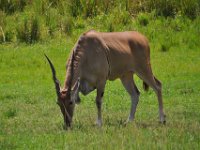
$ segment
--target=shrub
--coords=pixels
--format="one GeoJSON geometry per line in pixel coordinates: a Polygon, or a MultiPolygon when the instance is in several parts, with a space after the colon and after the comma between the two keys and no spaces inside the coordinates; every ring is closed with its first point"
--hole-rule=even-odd
{"type": "Polygon", "coordinates": [[[83,17],[87,18],[88,17],[93,17],[97,15],[97,10],[98,12],[97,7],[97,1],[95,0],[83,0],[81,1],[82,9],[82,13],[83,17]]]}
{"type": "Polygon", "coordinates": [[[147,26],[149,22],[149,18],[148,18],[147,14],[143,13],[140,13],[137,18],[138,21],[140,25],[145,26],[147,26]]]}
{"type": "Polygon", "coordinates": [[[85,24],[83,19],[81,18],[76,18],[76,23],[75,21],[74,27],[77,29],[84,29],[86,25],[85,24]]]}
{"type": "Polygon", "coordinates": [[[20,10],[18,11],[23,11],[24,7],[26,6],[27,2],[26,0],[1,0],[0,3],[0,9],[2,10],[7,14],[13,14],[15,11],[20,10]]]}
{"type": "Polygon", "coordinates": [[[108,25],[108,30],[106,31],[112,32],[116,29],[114,29],[114,25],[111,21],[108,25]]]}
{"type": "Polygon", "coordinates": [[[177,2],[176,0],[149,0],[148,4],[149,8],[150,11],[155,10],[157,15],[167,17],[173,17],[175,16],[178,9],[177,2]]]}
{"type": "Polygon", "coordinates": [[[182,2],[181,0],[181,4],[180,8],[181,7],[180,9],[183,15],[185,15],[192,19],[196,18],[197,15],[198,17],[200,10],[200,1],[196,0],[183,0],[182,2]]]}
{"type": "Polygon", "coordinates": [[[26,19],[25,18],[23,24],[20,24],[17,28],[17,39],[18,39],[22,42],[24,42],[29,43],[30,39],[29,36],[29,32],[28,27],[29,29],[28,24],[28,20],[26,19]]]}
{"type": "Polygon", "coordinates": [[[5,32],[5,42],[11,42],[13,40],[14,36],[14,32],[10,30],[9,30],[5,32]]]}
{"type": "Polygon", "coordinates": [[[69,1],[69,5],[68,8],[69,6],[69,11],[71,15],[71,16],[76,17],[80,15],[81,15],[82,9],[83,9],[81,3],[81,1],[79,0],[67,0],[69,1]]]}
{"type": "Polygon", "coordinates": [[[39,22],[38,18],[34,17],[31,21],[31,25],[30,36],[30,43],[31,43],[35,42],[39,40],[40,33],[39,28],[39,22]]]}
{"type": "Polygon", "coordinates": [[[40,37],[39,19],[37,17],[33,17],[29,19],[26,18],[24,19],[23,24],[19,24],[19,26],[17,28],[17,39],[21,41],[22,42],[30,43],[31,44],[37,42],[35,41],[39,41],[40,37]]]}
{"type": "MultiPolygon", "coordinates": [[[[183,20],[177,19],[178,17],[194,19],[200,14],[200,5],[199,0],[133,0],[135,1],[127,0],[122,1],[118,0],[44,0],[0,0],[0,42],[9,41],[15,41],[16,39],[28,43],[33,43],[41,39],[59,34],[66,34],[70,36],[75,35],[74,33],[79,33],[88,29],[94,29],[104,31],[122,31],[135,29],[133,23],[137,23],[141,26],[147,26],[157,18],[163,18],[164,21],[172,18],[176,20],[169,24],[170,28],[177,32],[181,31],[186,27],[183,24],[183,20]],[[33,15],[38,17],[28,17],[33,15]],[[15,23],[19,21],[19,26],[15,23]],[[25,19],[22,18],[25,13],[25,19]],[[137,18],[135,22],[133,18],[137,18]],[[79,29],[76,31],[73,29],[79,29]]],[[[143,28],[145,33],[146,28],[143,28]]]]}
{"type": "Polygon", "coordinates": [[[5,42],[5,36],[4,29],[3,29],[5,25],[5,15],[3,11],[0,11],[0,19],[1,17],[0,22],[0,43],[5,42]]]}
{"type": "Polygon", "coordinates": [[[53,36],[53,32],[55,31],[58,26],[59,15],[56,9],[55,8],[51,8],[46,12],[45,19],[46,25],[49,29],[48,33],[52,36],[53,36]]]}
{"type": "Polygon", "coordinates": [[[5,34],[2,27],[0,25],[0,43],[2,43],[6,41],[5,36],[5,34]]]}
{"type": "Polygon", "coordinates": [[[149,11],[149,1],[151,0],[146,1],[148,0],[136,0],[132,1],[129,1],[129,11],[132,15],[136,16],[139,12],[144,12],[149,11]]]}
{"type": "Polygon", "coordinates": [[[132,18],[132,17],[128,11],[125,11],[121,12],[119,16],[120,22],[124,25],[126,25],[130,23],[132,18]]]}
{"type": "Polygon", "coordinates": [[[65,18],[64,18],[62,23],[64,32],[65,33],[68,35],[71,35],[72,34],[73,26],[73,19],[71,17],[67,17],[65,18]]]}
{"type": "Polygon", "coordinates": [[[129,4],[129,10],[132,15],[136,15],[141,12],[150,12],[155,11],[157,16],[171,17],[175,17],[177,13],[180,13],[181,15],[185,15],[193,19],[194,18],[199,15],[200,11],[200,4],[199,0],[137,0],[133,1],[130,1],[129,4]]]}

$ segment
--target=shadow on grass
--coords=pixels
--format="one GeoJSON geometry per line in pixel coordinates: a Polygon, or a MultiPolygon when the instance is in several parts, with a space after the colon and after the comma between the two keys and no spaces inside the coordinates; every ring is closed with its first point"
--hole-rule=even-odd
{"type": "MultiPolygon", "coordinates": [[[[86,132],[90,132],[91,130],[100,129],[98,128],[105,129],[120,129],[127,128],[146,129],[155,129],[159,128],[160,129],[171,128],[176,129],[183,128],[187,129],[191,125],[187,123],[184,122],[187,120],[194,120],[194,116],[195,117],[199,116],[198,113],[188,111],[186,111],[191,113],[187,114],[186,112],[182,112],[180,115],[178,112],[174,113],[169,113],[166,119],[166,124],[163,124],[159,122],[158,118],[141,120],[139,119],[138,121],[137,119],[132,122],[130,122],[126,123],[126,117],[124,114],[120,114],[116,115],[117,114],[109,115],[105,115],[103,119],[103,123],[102,127],[98,127],[95,123],[94,117],[82,117],[80,120],[76,119],[73,121],[72,130],[86,132]]],[[[194,123],[194,124],[198,124],[198,120],[197,119],[194,123]]],[[[63,128],[60,128],[61,123],[60,125],[59,123],[59,129],[63,130],[63,128]]]]}
{"type": "Polygon", "coordinates": [[[168,125],[168,123],[164,124],[163,124],[159,122],[137,122],[135,123],[137,128],[141,128],[145,129],[149,128],[153,129],[151,128],[156,128],[167,127],[168,125]]]}

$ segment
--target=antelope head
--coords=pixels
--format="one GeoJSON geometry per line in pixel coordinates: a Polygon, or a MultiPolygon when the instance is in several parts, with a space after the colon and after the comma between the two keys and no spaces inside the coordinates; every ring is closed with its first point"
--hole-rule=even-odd
{"type": "Polygon", "coordinates": [[[64,122],[64,129],[68,129],[66,128],[71,127],[72,119],[75,106],[75,101],[79,98],[78,96],[79,82],[80,84],[79,80],[77,81],[72,89],[62,89],[60,85],[60,83],[56,76],[56,72],[54,67],[52,63],[49,58],[45,55],[46,59],[47,59],[51,69],[53,78],[53,81],[55,85],[55,88],[57,96],[57,102],[56,102],[60,108],[61,111],[63,116],[64,122]]]}

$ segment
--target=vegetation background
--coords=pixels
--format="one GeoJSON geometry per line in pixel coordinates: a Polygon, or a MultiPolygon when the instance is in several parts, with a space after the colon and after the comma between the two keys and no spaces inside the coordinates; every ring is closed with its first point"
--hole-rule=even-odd
{"type": "Polygon", "coordinates": [[[0,0],[0,113],[0,149],[200,149],[200,144],[200,68],[200,0],[194,0],[81,0],[0,0]],[[129,97],[123,88],[119,80],[107,83],[103,107],[103,127],[99,128],[94,125],[96,115],[95,96],[95,92],[85,97],[81,95],[82,103],[76,107],[73,129],[69,131],[64,131],[62,127],[63,121],[59,108],[55,105],[55,99],[56,97],[49,67],[43,56],[44,52],[51,58],[57,70],[58,78],[64,82],[65,70],[65,63],[74,44],[80,35],[84,32],[91,29],[108,32],[115,31],[136,30],[147,36],[150,42],[151,48],[151,61],[154,74],[162,81],[163,85],[164,108],[167,115],[167,125],[162,125],[158,123],[158,106],[155,94],[152,90],[146,93],[142,91],[142,83],[140,79],[134,76],[137,85],[141,92],[140,100],[137,111],[135,121],[125,126],[123,124],[128,115],[130,107],[130,102],[129,97]]]}

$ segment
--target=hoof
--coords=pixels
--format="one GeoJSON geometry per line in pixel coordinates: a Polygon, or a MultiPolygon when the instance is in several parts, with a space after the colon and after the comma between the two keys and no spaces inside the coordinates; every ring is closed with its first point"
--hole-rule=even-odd
{"type": "Polygon", "coordinates": [[[160,119],[160,123],[165,125],[166,123],[166,115],[164,115],[164,117],[160,119]]]}
{"type": "Polygon", "coordinates": [[[166,120],[162,121],[160,121],[161,124],[166,125],[166,120]]]}
{"type": "Polygon", "coordinates": [[[95,124],[99,127],[103,126],[102,125],[102,121],[101,120],[97,120],[95,124]]]}
{"type": "Polygon", "coordinates": [[[165,114],[161,117],[160,118],[160,123],[165,125],[166,123],[166,115],[165,114]]]}

